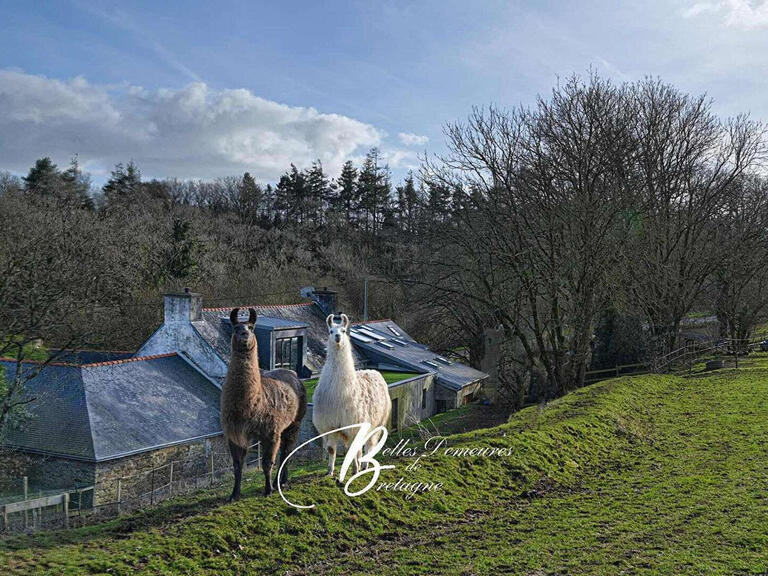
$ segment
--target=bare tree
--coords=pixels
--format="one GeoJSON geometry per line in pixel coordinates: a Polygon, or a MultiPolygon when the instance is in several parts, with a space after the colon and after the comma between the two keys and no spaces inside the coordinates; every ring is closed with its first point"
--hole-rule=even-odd
{"type": "Polygon", "coordinates": [[[707,287],[713,271],[723,256],[722,247],[716,240],[716,230],[712,220],[727,207],[730,188],[736,179],[747,171],[756,168],[764,153],[764,131],[762,126],[742,116],[722,122],[713,114],[709,101],[703,96],[694,98],[656,80],[647,80],[630,86],[636,118],[634,123],[636,163],[634,186],[636,202],[632,216],[635,221],[632,239],[626,251],[625,269],[629,301],[647,320],[659,354],[674,348],[681,321],[707,287]]]}
{"type": "Polygon", "coordinates": [[[721,322],[725,327],[735,353],[747,352],[749,340],[758,322],[765,317],[768,310],[768,184],[763,177],[753,176],[740,178],[734,183],[729,192],[725,210],[717,219],[718,243],[722,248],[722,255],[714,271],[714,281],[716,293],[716,311],[721,322]]]}
{"type": "Polygon", "coordinates": [[[0,434],[14,413],[35,400],[24,394],[24,385],[58,356],[38,352],[39,343],[55,343],[58,348],[75,349],[88,341],[90,336],[83,328],[91,323],[87,317],[92,314],[102,288],[97,276],[97,270],[102,264],[99,260],[100,239],[92,227],[95,217],[90,211],[54,205],[48,208],[39,202],[31,204],[19,193],[6,193],[0,206],[0,357],[12,358],[16,365],[13,378],[4,378],[0,391],[0,434]],[[25,361],[36,357],[41,363],[30,364],[25,361]]]}
{"type": "Polygon", "coordinates": [[[519,362],[542,366],[553,386],[561,393],[582,384],[588,360],[594,319],[610,290],[609,274],[617,261],[620,245],[625,237],[626,221],[620,216],[625,212],[632,149],[631,112],[625,90],[593,76],[586,83],[574,77],[554,90],[550,100],[540,99],[535,109],[506,112],[495,108],[474,111],[466,124],[453,124],[447,130],[449,153],[426,166],[424,177],[466,192],[469,209],[456,211],[452,224],[438,227],[429,258],[427,281],[433,290],[469,299],[485,308],[485,313],[503,325],[509,337],[517,340],[526,357],[519,362]]]}

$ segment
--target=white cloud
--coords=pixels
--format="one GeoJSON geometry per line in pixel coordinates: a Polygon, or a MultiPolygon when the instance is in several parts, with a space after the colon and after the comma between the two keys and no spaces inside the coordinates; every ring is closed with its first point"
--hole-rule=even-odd
{"type": "Polygon", "coordinates": [[[418,134],[399,132],[398,137],[401,143],[407,146],[422,146],[427,144],[429,140],[428,136],[416,135],[418,134]]]}
{"type": "Polygon", "coordinates": [[[685,18],[694,18],[706,13],[720,15],[727,26],[742,29],[754,29],[768,25],[768,0],[753,2],[749,0],[722,0],[718,2],[701,2],[693,4],[681,13],[685,18]]]}
{"type": "Polygon", "coordinates": [[[692,5],[681,12],[684,18],[692,18],[700,15],[700,14],[716,12],[720,10],[720,7],[718,3],[710,2],[700,2],[692,5]]]}
{"type": "Polygon", "coordinates": [[[313,108],[293,107],[261,98],[244,89],[213,90],[199,81],[183,88],[152,91],[133,86],[113,86],[92,84],[81,78],[63,81],[6,69],[0,72],[0,168],[24,173],[39,156],[50,155],[55,161],[65,162],[76,153],[85,167],[99,175],[118,162],[134,160],[146,175],[186,178],[209,178],[249,171],[262,181],[275,180],[292,162],[301,167],[319,158],[330,174],[336,173],[346,159],[382,143],[383,133],[371,125],[341,115],[321,113],[313,108]]]}
{"type": "Polygon", "coordinates": [[[382,151],[382,157],[390,168],[415,171],[419,169],[420,163],[418,154],[414,150],[400,149],[389,149],[382,151]]]}

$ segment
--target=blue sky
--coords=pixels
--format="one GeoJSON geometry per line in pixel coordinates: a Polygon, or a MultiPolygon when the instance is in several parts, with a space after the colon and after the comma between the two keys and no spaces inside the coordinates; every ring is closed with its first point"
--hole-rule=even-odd
{"type": "Polygon", "coordinates": [[[99,181],[117,161],[135,160],[147,177],[208,178],[250,171],[263,181],[274,181],[292,160],[301,167],[319,157],[333,176],[345,158],[359,159],[370,146],[380,146],[397,179],[418,164],[418,154],[443,150],[442,125],[465,117],[473,105],[498,104],[509,107],[533,102],[537,94],[548,92],[561,76],[594,70],[619,82],[654,75],[693,93],[708,92],[722,116],[749,111],[754,118],[768,121],[768,4],[749,0],[638,2],[273,2],[237,1],[201,2],[0,1],[0,169],[21,173],[40,155],[50,155],[62,165],[75,153],[99,181]]]}

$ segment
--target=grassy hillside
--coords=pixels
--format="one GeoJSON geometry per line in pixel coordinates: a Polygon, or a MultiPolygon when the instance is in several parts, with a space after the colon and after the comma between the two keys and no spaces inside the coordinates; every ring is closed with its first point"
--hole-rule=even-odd
{"type": "Polygon", "coordinates": [[[287,507],[278,497],[261,499],[259,478],[247,484],[245,500],[233,505],[221,503],[226,489],[180,500],[150,512],[91,528],[13,539],[0,545],[0,564],[8,574],[148,573],[409,574],[759,574],[768,571],[768,366],[752,363],[752,367],[686,378],[654,375],[622,378],[590,386],[548,405],[523,410],[502,426],[449,437],[449,446],[510,448],[510,456],[493,458],[436,456],[422,458],[418,472],[404,471],[410,459],[392,458],[396,468],[381,475],[386,483],[401,477],[444,482],[443,490],[405,499],[402,492],[369,492],[356,499],[347,498],[334,482],[315,473],[305,475],[288,492],[295,502],[318,504],[315,509],[298,511],[287,507]]]}

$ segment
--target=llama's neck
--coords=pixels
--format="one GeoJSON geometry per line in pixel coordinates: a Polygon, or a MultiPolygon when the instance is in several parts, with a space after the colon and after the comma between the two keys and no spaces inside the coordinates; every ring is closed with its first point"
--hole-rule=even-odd
{"type": "Polygon", "coordinates": [[[258,351],[255,345],[251,350],[243,351],[232,351],[227,381],[229,385],[238,388],[239,395],[247,399],[254,400],[258,399],[261,395],[262,391],[262,386],[261,377],[258,360],[258,351]]]}
{"type": "Polygon", "coordinates": [[[342,346],[337,348],[335,343],[330,343],[328,347],[326,362],[322,370],[321,378],[329,380],[331,384],[340,385],[345,385],[355,374],[355,370],[354,359],[352,353],[351,343],[347,341],[342,346]]]}

